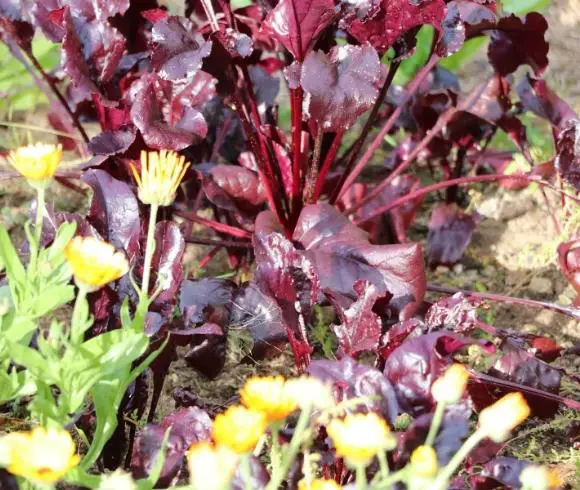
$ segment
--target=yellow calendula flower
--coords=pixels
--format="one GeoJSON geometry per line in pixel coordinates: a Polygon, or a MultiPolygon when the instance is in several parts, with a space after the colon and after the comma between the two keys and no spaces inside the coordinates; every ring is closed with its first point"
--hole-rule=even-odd
{"type": "Polygon", "coordinates": [[[458,402],[466,388],[469,377],[469,373],[465,367],[461,364],[454,364],[446,370],[444,374],[435,381],[432,386],[431,392],[435,401],[451,404],[458,402]]]}
{"type": "Polygon", "coordinates": [[[258,442],[265,432],[267,425],[267,420],[266,415],[262,412],[250,409],[240,405],[231,406],[223,413],[216,416],[213,426],[212,435],[216,444],[225,446],[238,454],[246,454],[253,451],[258,442]]]}
{"type": "Polygon", "coordinates": [[[125,472],[121,470],[116,471],[103,477],[97,489],[98,490],[137,490],[137,485],[130,474],[125,472]]]}
{"type": "Polygon", "coordinates": [[[317,379],[311,377],[304,376],[295,378],[287,380],[284,389],[284,398],[291,400],[298,407],[303,410],[316,409],[325,409],[335,405],[335,401],[332,392],[331,386],[317,379]]]}
{"type": "Polygon", "coordinates": [[[421,477],[434,477],[438,471],[438,463],[436,451],[431,446],[421,445],[416,448],[412,453],[410,458],[410,462],[413,473],[421,477]]]}
{"type": "Polygon", "coordinates": [[[503,442],[509,437],[509,433],[517,426],[523,422],[530,414],[530,409],[525,399],[522,394],[518,392],[514,392],[506,395],[491,405],[482,410],[479,415],[479,427],[486,432],[486,434],[493,442],[503,442]]]}
{"type": "Polygon", "coordinates": [[[336,449],[337,455],[343,457],[349,465],[356,467],[363,465],[368,465],[371,461],[379,452],[384,450],[392,445],[393,436],[385,421],[375,413],[369,413],[367,414],[356,414],[348,415],[343,419],[333,419],[328,425],[326,429],[336,449]]]}
{"type": "Polygon", "coordinates": [[[520,475],[520,481],[522,484],[522,490],[556,490],[562,487],[564,482],[555,471],[544,466],[530,465],[523,470],[520,475]]]}
{"type": "Polygon", "coordinates": [[[71,469],[79,463],[80,458],[76,453],[76,447],[69,433],[59,429],[47,429],[38,427],[29,432],[17,432],[8,434],[0,439],[0,452],[2,456],[2,463],[10,473],[36,482],[53,483],[59,480],[71,469]]]}
{"type": "Polygon", "coordinates": [[[194,490],[200,490],[213,489],[218,490],[227,488],[236,470],[240,457],[225,446],[215,446],[206,441],[202,441],[191,446],[187,454],[190,483],[194,490]]]}
{"type": "Polygon", "coordinates": [[[99,289],[105,285],[121,277],[127,273],[129,269],[128,261],[122,253],[116,251],[113,245],[92,237],[85,237],[77,236],[69,242],[65,249],[65,256],[72,269],[75,281],[80,287],[84,287],[89,291],[94,291],[99,289]]]}
{"type": "Polygon", "coordinates": [[[286,382],[282,376],[268,376],[264,377],[250,377],[240,391],[241,402],[248,408],[265,413],[269,422],[275,422],[283,420],[295,410],[297,406],[294,400],[286,395],[285,388],[286,382]]]}
{"type": "Polygon", "coordinates": [[[141,152],[141,170],[140,175],[132,164],[131,166],[132,172],[138,187],[138,198],[145,204],[161,206],[168,206],[172,204],[175,199],[176,192],[190,164],[185,158],[172,151],[162,150],[158,152],[141,152]]]}
{"type": "Polygon", "coordinates": [[[39,144],[19,148],[10,152],[8,156],[9,163],[24,177],[34,186],[45,186],[53,177],[62,159],[62,145],[39,144]]]}
{"type": "Polygon", "coordinates": [[[304,480],[299,481],[298,486],[298,490],[341,490],[342,486],[337,483],[333,480],[321,479],[314,479],[309,483],[304,480]]]}

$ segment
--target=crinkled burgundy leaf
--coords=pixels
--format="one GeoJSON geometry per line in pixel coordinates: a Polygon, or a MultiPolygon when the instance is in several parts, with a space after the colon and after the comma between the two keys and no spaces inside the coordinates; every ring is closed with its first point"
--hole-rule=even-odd
{"type": "Polygon", "coordinates": [[[567,242],[561,243],[558,247],[558,256],[560,269],[577,292],[580,296],[580,237],[577,237],[567,242]]]}
{"type": "Polygon", "coordinates": [[[88,148],[93,154],[110,156],[119,154],[125,152],[131,145],[135,141],[136,133],[130,130],[121,130],[117,131],[106,131],[99,134],[91,139],[88,144],[88,148]]]}
{"type": "Polygon", "coordinates": [[[173,483],[185,460],[185,455],[190,446],[196,441],[210,440],[212,422],[208,414],[204,411],[196,407],[190,407],[180,409],[164,418],[160,424],[149,424],[138,436],[133,451],[131,462],[131,472],[135,478],[146,478],[159,455],[166,430],[170,429],[168,443],[163,468],[159,479],[156,484],[157,488],[167,488],[173,483]]]}
{"type": "Polygon", "coordinates": [[[401,412],[393,386],[380,371],[371,367],[358,363],[348,356],[338,361],[332,360],[314,360],[307,371],[310,375],[324,382],[332,383],[334,396],[337,403],[353,398],[368,397],[369,401],[360,404],[359,407],[367,411],[379,412],[391,425],[401,412]]]}
{"type": "MultiPolygon", "coordinates": [[[[525,350],[516,346],[512,341],[508,340],[502,347],[503,355],[499,358],[488,372],[490,375],[526,386],[553,393],[558,394],[563,371],[540,360],[525,350]]],[[[558,408],[558,404],[540,397],[528,395],[527,400],[535,415],[548,416],[553,414],[558,408]]]]}
{"type": "Polygon", "coordinates": [[[302,61],[314,45],[320,34],[334,21],[336,14],[333,0],[280,0],[274,8],[270,11],[263,24],[263,29],[275,37],[297,60],[302,61]]]}
{"type": "Polygon", "coordinates": [[[184,322],[186,327],[205,322],[210,322],[224,325],[229,315],[229,309],[235,287],[234,283],[228,280],[213,278],[206,278],[195,281],[191,280],[186,280],[182,282],[179,297],[180,309],[182,313],[184,322]]]}
{"type": "Polygon", "coordinates": [[[429,230],[427,240],[427,245],[428,259],[430,267],[434,268],[439,265],[453,265],[461,260],[464,252],[471,240],[472,235],[481,219],[477,213],[471,214],[464,212],[455,204],[440,203],[433,209],[429,225],[429,230]]]}
{"type": "Polygon", "coordinates": [[[253,236],[253,243],[257,266],[254,279],[259,288],[267,294],[275,299],[281,310],[285,323],[304,341],[301,325],[308,324],[311,318],[313,305],[318,302],[320,291],[320,280],[315,266],[303,252],[295,248],[292,242],[285,238],[282,234],[275,232],[256,231],[253,236]]]}
{"type": "Polygon", "coordinates": [[[483,304],[482,300],[471,297],[467,297],[464,293],[458,292],[452,296],[442,298],[437,301],[430,307],[425,316],[425,324],[429,331],[444,329],[459,333],[466,334],[471,332],[476,328],[479,323],[478,313],[477,308],[483,304]]]}
{"type": "Polygon", "coordinates": [[[231,490],[263,490],[267,485],[270,479],[269,473],[262,462],[255,456],[251,456],[249,463],[250,470],[249,473],[251,478],[249,482],[246,482],[244,474],[240,464],[238,466],[231,482],[231,490]]]}
{"type": "Polygon", "coordinates": [[[520,82],[517,86],[517,91],[523,107],[538,116],[548,120],[551,124],[557,128],[563,129],[568,122],[578,118],[577,114],[568,104],[552,91],[545,80],[533,78],[528,73],[520,82]]]}
{"type": "Polygon", "coordinates": [[[378,352],[382,359],[386,360],[394,350],[398,347],[409,337],[415,337],[423,334],[424,328],[424,324],[417,318],[413,318],[405,321],[395,323],[383,336],[380,341],[378,352]]]}
{"type": "Polygon", "coordinates": [[[213,379],[222,371],[225,364],[227,338],[222,327],[213,323],[206,323],[192,331],[193,341],[188,345],[188,350],[184,357],[187,364],[205,376],[206,378],[213,379]]]}
{"type": "Polygon", "coordinates": [[[0,487],[4,490],[19,490],[19,485],[15,477],[6,471],[3,467],[0,471],[0,487]]]}
{"type": "Polygon", "coordinates": [[[555,164],[557,170],[561,177],[578,191],[580,191],[580,119],[575,119],[567,123],[561,132],[556,145],[557,154],[555,164]]]}
{"type": "MultiPolygon", "coordinates": [[[[500,484],[510,488],[521,488],[520,476],[522,471],[532,463],[512,457],[508,457],[498,456],[485,464],[481,471],[481,475],[485,480],[478,485],[491,485],[492,489],[497,487],[493,484],[500,484]]],[[[479,486],[476,488],[490,488],[488,487],[479,486]]]]}
{"type": "Polygon", "coordinates": [[[371,45],[366,44],[362,46],[345,45],[333,47],[328,55],[321,51],[313,51],[307,55],[302,66],[300,82],[307,95],[306,100],[307,112],[323,132],[334,132],[347,129],[355,122],[357,118],[373,105],[377,98],[383,72],[383,67],[375,49],[371,45]]]}
{"type": "Polygon", "coordinates": [[[99,123],[103,131],[115,133],[124,127],[131,124],[130,113],[130,107],[124,100],[116,103],[106,100],[100,94],[93,94],[93,102],[99,123]]]}
{"type": "Polygon", "coordinates": [[[359,354],[366,351],[374,352],[376,350],[381,333],[382,324],[379,316],[372,311],[376,301],[380,296],[376,288],[373,284],[363,281],[357,281],[352,288],[358,293],[358,299],[347,309],[343,309],[339,304],[335,303],[335,309],[340,319],[341,323],[332,327],[339,341],[338,357],[348,356],[355,357],[359,354]]]}
{"type": "Polygon", "coordinates": [[[239,62],[245,58],[247,58],[253,53],[253,43],[252,38],[245,34],[230,28],[218,31],[212,33],[211,38],[216,39],[231,58],[239,62]]]}
{"type": "Polygon", "coordinates": [[[207,57],[211,51],[212,45],[211,41],[205,41],[201,35],[196,34],[194,24],[188,19],[178,16],[168,16],[154,24],[151,34],[152,45],[151,54],[151,65],[163,79],[174,81],[192,77],[201,67],[203,58],[207,57]]]}
{"type": "Polygon", "coordinates": [[[9,47],[11,51],[19,49],[14,45],[16,45],[28,53],[32,53],[32,39],[34,35],[34,29],[31,24],[23,20],[19,20],[20,15],[11,11],[0,4],[0,39],[9,47]]]}
{"type": "Polygon", "coordinates": [[[491,63],[498,74],[506,76],[512,73],[520,66],[524,64],[529,65],[537,76],[542,76],[548,65],[548,56],[549,46],[544,36],[548,27],[546,19],[540,14],[535,11],[526,15],[523,19],[514,15],[501,18],[494,28],[488,50],[488,56],[491,63]]]}
{"type": "Polygon", "coordinates": [[[257,285],[252,282],[242,287],[236,291],[231,301],[231,312],[229,324],[232,329],[244,329],[250,333],[254,342],[251,358],[258,359],[278,353],[278,348],[288,341],[287,331],[290,327],[286,323],[280,307],[275,299],[261,291],[257,285]]]}
{"type": "Polygon", "coordinates": [[[343,0],[342,4],[346,4],[347,12],[338,25],[361,43],[368,42],[382,54],[388,50],[400,37],[408,31],[419,26],[429,24],[438,29],[445,16],[445,2],[441,0],[423,0],[419,1],[401,0],[364,0],[356,3],[343,0]],[[353,4],[354,8],[349,8],[349,4],[353,4]]]}
{"type": "MultiPolygon", "coordinates": [[[[445,466],[461,446],[469,434],[471,409],[467,407],[459,405],[448,408],[441,422],[440,428],[433,445],[436,451],[439,467],[445,466]]],[[[403,467],[408,461],[412,452],[419,446],[424,444],[428,434],[431,424],[433,418],[433,414],[423,414],[414,420],[408,428],[403,432],[398,440],[397,448],[393,454],[394,463],[397,468],[403,467]]]]}
{"type": "Polygon", "coordinates": [[[170,149],[178,151],[198,142],[207,135],[207,124],[201,112],[195,109],[188,97],[191,85],[197,82],[192,82],[175,95],[173,95],[174,85],[154,74],[149,74],[144,76],[131,87],[133,98],[133,105],[130,113],[133,122],[141,132],[145,142],[149,147],[157,149],[170,149]]]}
{"type": "Polygon", "coordinates": [[[219,164],[214,166],[209,170],[207,179],[204,179],[203,188],[208,199],[217,206],[228,211],[241,212],[245,212],[254,216],[257,214],[258,208],[264,203],[266,198],[262,184],[256,173],[243,167],[231,165],[219,164]]]}
{"type": "Polygon", "coordinates": [[[185,242],[179,226],[175,223],[171,221],[161,221],[156,224],[155,233],[155,249],[152,262],[152,282],[159,293],[155,299],[154,306],[168,315],[171,313],[176,303],[183,279],[183,268],[182,261],[185,248],[185,242]]]}
{"type": "Polygon", "coordinates": [[[305,250],[305,256],[315,265],[322,289],[354,298],[355,294],[353,287],[357,280],[367,281],[375,285],[382,296],[392,295],[390,306],[402,321],[411,317],[423,299],[426,285],[425,273],[420,245],[414,243],[395,245],[371,245],[368,241],[366,233],[354,225],[343,215],[330,205],[320,204],[306,206],[300,216],[295,229],[293,239],[301,243],[305,250]]]}
{"type": "Polygon", "coordinates": [[[240,120],[238,115],[226,105],[221,97],[216,96],[203,106],[203,113],[208,125],[208,133],[204,141],[212,149],[215,144],[219,144],[219,148],[212,150],[230,163],[234,163],[239,160],[240,155],[246,147],[246,137],[240,120]]]}
{"type": "Polygon", "coordinates": [[[439,56],[444,57],[451,55],[460,49],[464,42],[466,37],[466,29],[464,21],[463,23],[461,12],[457,4],[458,2],[454,1],[447,3],[446,13],[445,17],[441,23],[441,33],[436,48],[436,52],[439,56]]]}
{"type": "Polygon", "coordinates": [[[82,180],[92,188],[93,194],[88,220],[102,236],[105,240],[113,244],[116,248],[124,250],[130,259],[139,253],[140,225],[139,207],[137,199],[129,185],[112,177],[104,171],[97,169],[93,169],[84,173],[82,180]]]}
{"type": "Polygon", "coordinates": [[[447,332],[434,332],[414,338],[409,338],[393,351],[386,361],[384,371],[386,377],[394,387],[397,394],[398,401],[403,410],[413,415],[419,415],[434,408],[435,403],[431,394],[431,385],[447,368],[452,361],[452,355],[462,348],[478,342],[476,340],[447,332]]]}

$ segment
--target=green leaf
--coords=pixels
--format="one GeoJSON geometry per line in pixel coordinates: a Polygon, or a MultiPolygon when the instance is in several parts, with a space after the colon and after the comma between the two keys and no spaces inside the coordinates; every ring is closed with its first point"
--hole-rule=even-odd
{"type": "Polygon", "coordinates": [[[466,41],[459,51],[448,57],[440,61],[439,65],[448,70],[456,73],[459,70],[479,51],[487,44],[488,40],[486,37],[478,37],[466,41]]]}
{"type": "Polygon", "coordinates": [[[404,85],[413,78],[416,73],[428,60],[432,42],[434,35],[434,28],[429,25],[422,26],[417,35],[417,44],[415,53],[409,58],[401,62],[394,79],[394,84],[399,85],[404,85]]]}
{"type": "Polygon", "coordinates": [[[11,241],[7,230],[2,226],[0,226],[0,256],[3,262],[11,289],[13,294],[13,298],[16,304],[18,297],[14,288],[25,284],[26,278],[26,272],[19,258],[18,254],[11,241]]]}
{"type": "Polygon", "coordinates": [[[501,2],[503,10],[506,12],[513,13],[517,15],[521,15],[533,11],[537,11],[542,10],[546,8],[550,5],[550,0],[502,0],[501,2]]]}
{"type": "Polygon", "coordinates": [[[74,287],[70,285],[63,286],[53,286],[42,294],[36,297],[32,304],[32,309],[35,317],[41,317],[68,303],[74,299],[74,287]]]}

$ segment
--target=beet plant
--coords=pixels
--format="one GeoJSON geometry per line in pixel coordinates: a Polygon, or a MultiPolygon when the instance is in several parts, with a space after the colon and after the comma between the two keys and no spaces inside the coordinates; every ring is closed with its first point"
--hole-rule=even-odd
{"type": "Polygon", "coordinates": [[[577,376],[551,364],[568,352],[550,338],[484,323],[479,313],[491,302],[526,305],[580,321],[579,297],[570,305],[447,288],[428,282],[429,272],[439,265],[453,265],[460,260],[482,218],[467,207],[469,186],[538,187],[558,234],[557,262],[564,276],[580,296],[580,235],[578,213],[580,182],[579,117],[543,79],[548,67],[547,21],[538,11],[515,16],[514,3],[491,0],[262,0],[242,3],[224,0],[185,1],[180,16],[156,1],[0,0],[0,39],[31,74],[50,102],[49,118],[60,144],[29,146],[6,152],[7,169],[0,179],[26,178],[37,193],[24,244],[13,244],[7,231],[0,227],[0,401],[3,411],[25,410],[34,429],[0,439],[1,487],[50,486],[60,479],[80,488],[167,488],[173,486],[269,489],[364,488],[554,488],[550,471],[502,454],[508,433],[529,416],[551,419],[562,406],[578,411],[580,402],[561,393],[562,381],[577,383],[577,376]],[[206,404],[184,386],[173,391],[177,411],[158,417],[159,400],[172,363],[179,358],[211,383],[222,372],[232,337],[241,333],[252,340],[246,360],[269,359],[289,345],[299,381],[266,381],[253,397],[241,390],[242,406],[217,407],[206,404]],[[467,92],[450,68],[479,44],[486,43],[489,73],[467,92]],[[188,274],[184,258],[187,246],[211,247],[196,267],[202,270],[224,250],[232,275],[197,279],[188,274]],[[44,202],[47,185],[61,185],[91,196],[88,214],[64,212],[44,202]],[[32,41],[41,36],[60,46],[60,67],[47,72],[32,51],[32,41]],[[551,127],[549,151],[539,152],[530,141],[530,120],[551,127]],[[63,459],[37,465],[33,447],[63,446],[63,459]],[[427,212],[426,250],[411,238],[413,224],[427,212]],[[350,453],[359,428],[367,446],[381,434],[374,451],[350,453]],[[268,407],[277,399],[288,403],[279,418],[268,418],[268,407]],[[61,166],[62,150],[84,162],[74,167],[61,166]],[[68,305],[73,309],[66,321],[55,319],[55,311],[68,305]],[[323,331],[326,359],[312,346],[323,331]],[[419,50],[427,60],[415,70],[410,59],[419,50]],[[499,136],[512,142],[510,151],[495,147],[499,136]],[[489,422],[505,410],[507,426],[489,422]],[[425,298],[428,291],[446,295],[433,302],[425,298]],[[87,129],[89,121],[99,126],[97,135],[87,129]],[[322,311],[329,324],[317,325],[322,311]],[[67,430],[76,435],[78,454],[67,430]]]}

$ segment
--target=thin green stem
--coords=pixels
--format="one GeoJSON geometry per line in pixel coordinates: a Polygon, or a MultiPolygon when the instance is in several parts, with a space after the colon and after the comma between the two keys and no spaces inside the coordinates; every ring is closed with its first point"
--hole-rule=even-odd
{"type": "Polygon", "coordinates": [[[408,470],[408,465],[398,471],[389,475],[386,479],[380,481],[376,484],[371,485],[372,490],[377,489],[378,490],[391,489],[392,485],[404,479],[408,470]]]}
{"type": "Polygon", "coordinates": [[[447,486],[448,482],[462,462],[467,456],[477,445],[480,441],[486,437],[486,432],[480,429],[479,429],[469,437],[451,459],[447,465],[443,468],[435,480],[432,485],[433,490],[444,490],[447,486]]]}
{"type": "Polygon", "coordinates": [[[36,273],[37,265],[41,247],[41,241],[45,202],[45,188],[41,186],[35,186],[37,194],[36,211],[35,224],[33,238],[33,243],[30,244],[30,260],[28,269],[30,277],[33,277],[36,273]]]}
{"type": "Polygon", "coordinates": [[[385,479],[388,478],[390,471],[386,453],[385,451],[379,451],[378,456],[380,471],[380,475],[381,479],[385,479]]]}
{"type": "Polygon", "coordinates": [[[280,423],[275,423],[271,425],[271,433],[272,441],[270,454],[270,458],[272,469],[272,478],[277,478],[277,476],[281,466],[281,450],[279,442],[280,423]]]}
{"type": "Polygon", "coordinates": [[[151,264],[155,248],[155,229],[158,210],[158,205],[152,204],[150,207],[150,211],[148,227],[144,262],[143,267],[143,273],[141,295],[141,301],[146,300],[148,297],[149,284],[151,269],[151,264]]]}
{"type": "Polygon", "coordinates": [[[310,419],[310,410],[303,410],[298,419],[293,436],[283,456],[279,471],[275,477],[273,475],[265,490],[278,490],[285,476],[298,453],[302,444],[304,433],[308,427],[310,419]]]}
{"type": "Polygon", "coordinates": [[[83,342],[84,324],[87,318],[81,318],[82,313],[86,300],[88,292],[87,288],[81,285],[78,285],[78,293],[75,301],[71,324],[71,341],[73,345],[77,345],[83,342]]]}
{"type": "Polygon", "coordinates": [[[358,465],[355,470],[356,474],[356,490],[365,490],[367,485],[366,473],[366,469],[365,465],[358,465]]]}
{"type": "Polygon", "coordinates": [[[241,460],[240,465],[241,463],[241,469],[243,485],[245,490],[253,490],[252,479],[251,468],[250,464],[251,452],[250,454],[244,455],[241,460]]]}
{"type": "Polygon", "coordinates": [[[436,407],[436,408],[431,424],[425,443],[425,445],[432,446],[435,440],[441,424],[443,418],[446,405],[445,402],[439,402],[436,407]]]}

